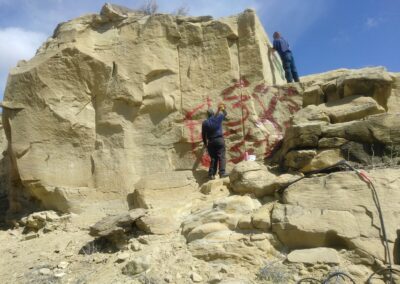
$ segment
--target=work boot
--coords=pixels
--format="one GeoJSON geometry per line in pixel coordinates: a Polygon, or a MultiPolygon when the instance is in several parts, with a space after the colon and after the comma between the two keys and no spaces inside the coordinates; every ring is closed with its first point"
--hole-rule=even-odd
{"type": "Polygon", "coordinates": [[[214,175],[210,175],[209,177],[208,175],[209,180],[215,180],[215,176],[214,175]]]}
{"type": "Polygon", "coordinates": [[[222,173],[219,174],[220,178],[222,178],[229,177],[229,173],[224,173],[220,174],[222,173]]]}

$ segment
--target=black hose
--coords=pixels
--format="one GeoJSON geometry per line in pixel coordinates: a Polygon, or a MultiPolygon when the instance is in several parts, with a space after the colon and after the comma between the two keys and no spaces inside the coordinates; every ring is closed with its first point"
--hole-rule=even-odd
{"type": "Polygon", "coordinates": [[[323,281],[322,284],[329,284],[329,281],[335,277],[341,277],[342,279],[346,279],[346,278],[350,280],[353,284],[356,284],[354,280],[347,274],[343,272],[334,272],[330,274],[329,274],[326,280],[323,281]]]}
{"type": "Polygon", "coordinates": [[[317,279],[310,277],[306,278],[305,278],[298,281],[297,284],[313,284],[313,283],[317,284],[321,284],[321,281],[317,279]]]}
{"type": "Polygon", "coordinates": [[[370,275],[370,276],[367,280],[367,284],[371,284],[371,280],[373,280],[374,275],[383,275],[384,272],[389,271],[390,271],[391,283],[391,284],[395,282],[393,282],[393,278],[392,276],[393,272],[398,272],[396,273],[400,274],[400,270],[391,268],[384,268],[382,269],[381,269],[377,271],[370,275]]]}

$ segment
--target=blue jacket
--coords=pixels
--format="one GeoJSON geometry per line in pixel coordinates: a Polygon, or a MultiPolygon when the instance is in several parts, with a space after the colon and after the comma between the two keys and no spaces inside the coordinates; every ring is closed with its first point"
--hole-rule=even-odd
{"type": "Polygon", "coordinates": [[[223,113],[220,113],[216,115],[210,117],[202,123],[202,138],[204,145],[208,145],[208,141],[209,141],[216,138],[223,137],[223,134],[222,123],[225,118],[227,114],[224,110],[223,113]]]}
{"type": "Polygon", "coordinates": [[[279,39],[274,39],[273,43],[273,47],[279,54],[282,59],[283,57],[285,52],[290,51],[290,48],[288,43],[284,38],[280,37],[279,39]]]}

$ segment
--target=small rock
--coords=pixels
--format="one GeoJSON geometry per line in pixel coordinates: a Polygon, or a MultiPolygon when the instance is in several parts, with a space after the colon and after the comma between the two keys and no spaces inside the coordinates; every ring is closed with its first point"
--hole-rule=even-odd
{"type": "Polygon", "coordinates": [[[136,239],[142,244],[146,244],[147,245],[149,244],[149,240],[144,236],[140,236],[136,239]]]}
{"type": "Polygon", "coordinates": [[[221,264],[219,271],[219,272],[224,273],[228,273],[228,267],[225,265],[221,264]]]}
{"type": "Polygon", "coordinates": [[[65,261],[60,262],[57,266],[57,267],[61,269],[66,269],[68,267],[69,263],[65,261]]]}
{"type": "Polygon", "coordinates": [[[66,273],[62,271],[58,271],[54,273],[54,276],[57,278],[61,278],[65,276],[66,274],[66,273]]]}
{"type": "Polygon", "coordinates": [[[166,276],[165,278],[164,276],[164,281],[167,283],[171,283],[172,281],[172,277],[170,276],[166,276]]]}
{"type": "Polygon", "coordinates": [[[148,271],[151,267],[151,260],[149,256],[141,256],[129,262],[123,267],[122,272],[123,274],[128,275],[136,275],[143,272],[148,271]]]}
{"type": "Polygon", "coordinates": [[[37,238],[39,237],[39,234],[37,233],[32,232],[28,234],[23,237],[24,242],[25,241],[37,238]]]}
{"type": "Polygon", "coordinates": [[[130,249],[133,251],[140,251],[142,247],[142,245],[136,240],[132,241],[131,240],[130,249]]]}
{"type": "Polygon", "coordinates": [[[54,211],[47,211],[45,212],[46,220],[52,222],[56,221],[60,219],[60,216],[54,211]]]}
{"type": "Polygon", "coordinates": [[[117,257],[117,261],[120,262],[122,262],[128,259],[130,255],[128,252],[121,252],[123,253],[119,253],[117,257]]]}
{"type": "Polygon", "coordinates": [[[212,284],[216,284],[221,282],[222,280],[222,278],[220,274],[214,274],[216,275],[212,275],[209,279],[208,283],[212,284]]]}
{"type": "Polygon", "coordinates": [[[190,278],[191,278],[193,282],[198,283],[203,281],[203,279],[198,273],[194,272],[192,272],[190,276],[190,278]]]}
{"type": "Polygon", "coordinates": [[[299,271],[299,275],[303,276],[308,274],[308,271],[304,269],[303,269],[299,271]]]}
{"type": "Polygon", "coordinates": [[[43,275],[47,275],[51,274],[51,270],[48,268],[41,268],[39,271],[40,274],[43,275]]]}

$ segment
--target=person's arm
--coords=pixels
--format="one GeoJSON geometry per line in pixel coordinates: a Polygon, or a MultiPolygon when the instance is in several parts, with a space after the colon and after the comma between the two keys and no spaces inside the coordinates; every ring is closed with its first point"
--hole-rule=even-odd
{"type": "Polygon", "coordinates": [[[201,132],[202,136],[202,139],[204,146],[208,147],[207,146],[207,136],[205,127],[205,123],[203,121],[202,128],[202,134],[201,132]]]}
{"type": "Polygon", "coordinates": [[[227,115],[227,113],[225,109],[225,104],[221,103],[219,105],[216,113],[215,116],[217,116],[221,113],[219,112],[222,112],[223,116],[224,119],[227,115]]]}

